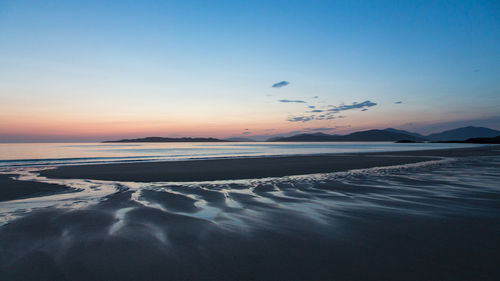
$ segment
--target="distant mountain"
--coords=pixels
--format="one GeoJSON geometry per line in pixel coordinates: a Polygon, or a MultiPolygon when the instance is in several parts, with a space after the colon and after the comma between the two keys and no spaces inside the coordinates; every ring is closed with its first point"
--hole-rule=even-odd
{"type": "MultiPolygon", "coordinates": [[[[318,132],[316,133],[311,133],[311,135],[320,136],[333,136],[325,133],[319,132],[318,132]]],[[[335,134],[334,136],[336,136],[335,134]]]]}
{"type": "Polygon", "coordinates": [[[269,141],[273,141],[292,142],[296,141],[311,142],[330,142],[353,141],[397,141],[401,140],[420,141],[426,140],[423,138],[407,134],[396,132],[384,130],[368,130],[366,131],[355,132],[347,135],[331,135],[320,133],[322,134],[301,134],[288,137],[279,137],[268,140],[269,141]]]}
{"type": "Polygon", "coordinates": [[[228,138],[224,139],[225,141],[236,142],[255,142],[256,140],[249,138],[241,138],[235,137],[233,138],[228,138]]]}
{"type": "Polygon", "coordinates": [[[406,131],[405,130],[401,130],[392,128],[387,128],[383,130],[397,133],[405,134],[419,138],[424,139],[426,139],[426,137],[418,133],[406,131]]]}
{"type": "Polygon", "coordinates": [[[153,137],[145,137],[147,138],[128,139],[109,141],[104,141],[104,143],[126,143],[147,142],[228,142],[227,140],[223,140],[214,138],[193,138],[189,137],[175,138],[153,137]]]}
{"type": "Polygon", "coordinates": [[[306,142],[325,141],[332,141],[331,138],[336,137],[331,135],[325,134],[317,135],[319,134],[298,134],[293,136],[285,137],[274,137],[267,140],[267,141],[272,142],[306,142]]]}
{"type": "MultiPolygon", "coordinates": [[[[494,143],[498,141],[495,137],[500,136],[500,131],[495,130],[483,127],[471,127],[459,128],[425,136],[417,133],[391,128],[380,130],[376,129],[356,132],[346,135],[331,135],[320,132],[299,134],[286,137],[276,137],[266,140],[273,142],[335,142],[378,141],[387,141],[404,142],[408,143],[413,142],[421,142],[430,140],[440,142],[444,141],[453,142],[494,143]],[[490,140],[482,138],[495,138],[490,140]],[[470,140],[478,138],[480,140],[470,140]]],[[[151,137],[145,137],[147,138],[128,139],[109,141],[105,141],[105,143],[112,143],[116,142],[121,143],[152,142],[253,142],[256,140],[249,138],[230,138],[226,139],[208,138],[193,138],[189,137],[177,138],[151,137]]]]}
{"type": "Polygon", "coordinates": [[[389,131],[385,130],[370,130],[366,131],[355,132],[344,136],[341,136],[349,140],[345,141],[390,141],[405,140],[420,141],[424,141],[425,138],[398,132],[389,131]]]}
{"type": "MultiPolygon", "coordinates": [[[[286,137],[282,136],[278,136],[271,138],[267,139],[266,141],[270,142],[289,141],[318,141],[318,140],[315,139],[320,139],[319,141],[323,141],[322,139],[325,138],[330,138],[339,136],[341,135],[332,135],[320,132],[316,132],[318,133],[308,133],[298,134],[286,137]],[[282,140],[284,139],[295,139],[293,140],[282,140]],[[310,140],[304,140],[306,139],[312,139],[310,140]]],[[[329,141],[331,140],[327,140],[325,141],[329,141]]]]}
{"type": "Polygon", "coordinates": [[[471,126],[467,127],[464,127],[433,134],[426,136],[426,138],[435,141],[464,141],[471,138],[490,138],[500,136],[500,131],[495,130],[483,127],[476,127],[471,126]]]}

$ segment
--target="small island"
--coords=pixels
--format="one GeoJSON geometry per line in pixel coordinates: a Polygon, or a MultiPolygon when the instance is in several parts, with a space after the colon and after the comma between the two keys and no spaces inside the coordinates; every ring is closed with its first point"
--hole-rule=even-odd
{"type": "Polygon", "coordinates": [[[158,137],[146,137],[144,138],[128,139],[105,141],[102,143],[128,143],[149,142],[232,142],[229,140],[225,140],[214,138],[198,138],[186,137],[178,138],[158,137]]]}
{"type": "Polygon", "coordinates": [[[395,141],[395,143],[424,143],[423,141],[419,141],[411,140],[404,139],[402,140],[395,141]]]}

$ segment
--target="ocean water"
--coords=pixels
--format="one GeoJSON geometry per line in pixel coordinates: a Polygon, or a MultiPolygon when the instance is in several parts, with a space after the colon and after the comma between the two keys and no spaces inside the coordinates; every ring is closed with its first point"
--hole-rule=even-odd
{"type": "Polygon", "coordinates": [[[472,144],[455,144],[433,143],[399,144],[388,142],[343,142],[321,143],[286,143],[264,142],[253,143],[236,142],[232,143],[0,143],[0,167],[34,166],[104,163],[143,161],[168,161],[227,157],[231,158],[236,157],[313,154],[338,153],[348,153],[415,150],[467,147],[476,146],[472,144]]]}
{"type": "MultiPolygon", "coordinates": [[[[8,280],[500,280],[500,156],[448,158],[415,164],[334,173],[247,180],[184,183],[168,182],[146,183],[73,179],[63,180],[43,178],[36,172],[46,167],[10,167],[3,170],[18,174],[18,179],[61,184],[73,188],[70,192],[0,203],[0,275],[8,280]]],[[[335,149],[325,143],[310,149],[335,149]]],[[[371,149],[379,149],[385,144],[375,144],[371,149]]]]}

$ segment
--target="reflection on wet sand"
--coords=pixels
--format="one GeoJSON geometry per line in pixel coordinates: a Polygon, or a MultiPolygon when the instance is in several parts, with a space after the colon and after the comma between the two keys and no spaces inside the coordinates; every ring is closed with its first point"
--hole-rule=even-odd
{"type": "Polygon", "coordinates": [[[251,180],[181,183],[151,183],[50,179],[39,176],[36,169],[18,170],[20,180],[31,180],[68,186],[74,191],[41,197],[9,201],[0,203],[0,213],[5,223],[0,229],[0,274],[9,280],[328,280],[374,280],[493,280],[500,275],[497,266],[500,249],[499,226],[500,194],[498,186],[500,162],[499,157],[476,157],[383,168],[377,168],[337,173],[251,180]]]}

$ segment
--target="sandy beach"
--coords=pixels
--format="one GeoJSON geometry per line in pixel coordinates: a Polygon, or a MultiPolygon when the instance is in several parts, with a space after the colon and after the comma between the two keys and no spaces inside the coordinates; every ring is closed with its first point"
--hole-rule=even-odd
{"type": "MultiPolygon", "coordinates": [[[[40,172],[52,183],[39,183],[35,174],[33,181],[13,181],[10,175],[2,175],[2,189],[20,187],[28,183],[30,191],[70,182],[82,190],[60,197],[56,194],[22,200],[0,202],[0,208],[8,220],[0,228],[0,276],[7,280],[314,280],[498,280],[500,255],[499,221],[500,195],[498,188],[500,161],[498,145],[473,148],[451,150],[260,158],[68,166],[40,172]],[[298,177],[279,177],[286,175],[341,171],[360,169],[357,173],[336,173],[298,177]],[[421,165],[403,165],[436,159],[453,156],[453,161],[437,161],[421,165]],[[219,182],[181,182],[198,180],[262,178],[219,182]],[[361,169],[391,165],[404,166],[383,169],[361,169]],[[160,181],[180,181],[174,184],[160,181]]],[[[28,196],[24,193],[15,196],[28,196]]]]}
{"type": "Polygon", "coordinates": [[[500,146],[483,146],[481,147],[438,150],[411,151],[384,153],[372,153],[300,156],[267,157],[230,159],[153,162],[110,164],[63,166],[55,169],[42,171],[40,175],[52,178],[67,178],[128,181],[149,182],[165,182],[172,181],[179,182],[261,178],[336,172],[348,170],[390,166],[414,163],[438,159],[438,157],[460,157],[471,156],[500,155],[500,146]]]}

